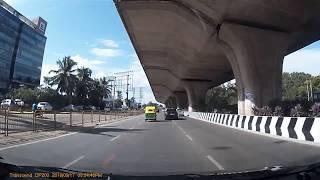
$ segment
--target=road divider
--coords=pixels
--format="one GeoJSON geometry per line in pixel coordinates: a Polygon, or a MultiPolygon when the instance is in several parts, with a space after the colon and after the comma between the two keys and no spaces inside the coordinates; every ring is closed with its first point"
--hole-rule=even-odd
{"type": "Polygon", "coordinates": [[[257,132],[262,134],[266,134],[288,138],[320,143],[320,118],[304,117],[288,117],[266,116],[249,116],[230,114],[211,113],[199,112],[185,112],[185,116],[196,119],[208,122],[215,124],[237,129],[257,132]]]}

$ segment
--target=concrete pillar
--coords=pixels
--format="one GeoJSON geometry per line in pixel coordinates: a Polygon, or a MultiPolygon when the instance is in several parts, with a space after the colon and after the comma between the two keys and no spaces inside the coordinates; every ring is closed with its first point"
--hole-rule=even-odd
{"type": "Polygon", "coordinates": [[[281,32],[266,30],[240,25],[224,23],[221,28],[218,35],[218,42],[230,62],[235,76],[238,89],[238,113],[245,115],[253,115],[253,107],[260,107],[268,104],[272,100],[281,98],[282,68],[283,61],[288,45],[288,34],[281,32]]]}
{"type": "Polygon", "coordinates": [[[208,82],[198,81],[184,81],[183,83],[187,94],[188,100],[188,110],[189,112],[204,111],[205,107],[205,97],[209,86],[208,82]]]}
{"type": "Polygon", "coordinates": [[[177,107],[177,103],[176,102],[175,97],[171,97],[173,96],[169,97],[166,103],[166,107],[169,108],[176,108],[177,107]]]}
{"type": "Polygon", "coordinates": [[[176,91],[175,93],[174,91],[174,95],[176,100],[177,107],[183,109],[187,109],[188,105],[188,100],[187,93],[184,91],[176,91]]]}

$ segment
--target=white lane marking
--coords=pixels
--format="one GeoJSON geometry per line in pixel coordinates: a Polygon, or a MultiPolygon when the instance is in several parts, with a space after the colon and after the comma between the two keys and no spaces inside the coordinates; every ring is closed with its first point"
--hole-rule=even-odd
{"type": "Polygon", "coordinates": [[[191,141],[193,141],[193,139],[187,134],[185,134],[187,138],[191,141]]]}
{"type": "Polygon", "coordinates": [[[68,163],[61,168],[67,168],[76,163],[85,157],[83,156],[81,156],[76,159],[68,163]]]}
{"type": "Polygon", "coordinates": [[[225,170],[223,166],[215,160],[212,156],[208,155],[207,158],[220,170],[225,170]]]}
{"type": "Polygon", "coordinates": [[[119,138],[121,136],[119,135],[111,139],[109,140],[112,141],[113,141],[119,138]]]}
{"type": "Polygon", "coordinates": [[[45,139],[34,141],[26,143],[14,145],[6,147],[0,148],[0,151],[13,148],[27,145],[37,143],[51,140],[67,136],[76,134],[79,132],[74,132],[72,133],[66,134],[59,136],[45,139]]]}
{"type": "Polygon", "coordinates": [[[138,118],[140,117],[133,117],[131,118],[125,119],[118,121],[110,123],[99,125],[98,124],[97,129],[99,127],[103,127],[116,124],[119,123],[125,122],[129,120],[133,120],[138,118]]]}
{"type": "Polygon", "coordinates": [[[194,141],[193,140],[191,137],[191,136],[188,135],[180,126],[175,123],[176,125],[184,134],[190,141],[194,141]]]}

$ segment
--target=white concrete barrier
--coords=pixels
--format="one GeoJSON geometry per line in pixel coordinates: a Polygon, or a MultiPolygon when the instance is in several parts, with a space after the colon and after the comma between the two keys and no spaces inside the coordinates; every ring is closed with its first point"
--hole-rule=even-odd
{"type": "Polygon", "coordinates": [[[198,112],[184,112],[185,116],[196,119],[209,122],[215,124],[221,125],[234,128],[243,129],[279,136],[307,141],[320,142],[320,118],[302,117],[287,117],[265,116],[247,116],[231,114],[210,113],[198,112]]]}

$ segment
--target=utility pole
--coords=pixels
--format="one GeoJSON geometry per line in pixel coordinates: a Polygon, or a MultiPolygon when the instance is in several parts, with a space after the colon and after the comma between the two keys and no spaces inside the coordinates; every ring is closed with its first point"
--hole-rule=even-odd
{"type": "Polygon", "coordinates": [[[307,96],[309,102],[310,100],[309,87],[308,82],[308,80],[306,85],[307,89],[307,96]]]}
{"type": "Polygon", "coordinates": [[[313,81],[309,80],[310,84],[310,91],[311,97],[311,101],[313,101],[313,95],[312,82],[313,81]]]}
{"type": "Polygon", "coordinates": [[[129,87],[129,75],[127,75],[127,79],[126,90],[126,101],[128,108],[130,106],[129,103],[129,98],[128,100],[129,95],[129,91],[128,93],[129,87]]]}

